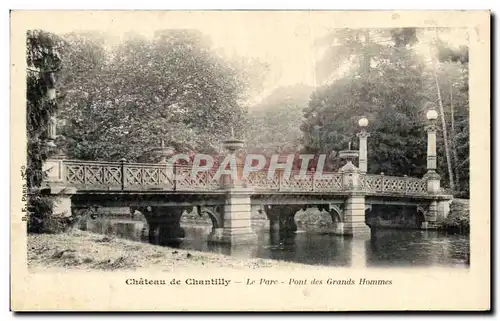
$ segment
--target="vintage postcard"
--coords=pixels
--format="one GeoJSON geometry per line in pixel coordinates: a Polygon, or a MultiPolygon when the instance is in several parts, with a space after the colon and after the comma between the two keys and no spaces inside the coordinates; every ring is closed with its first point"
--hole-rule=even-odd
{"type": "Polygon", "coordinates": [[[16,11],[11,14],[11,310],[16,311],[403,311],[486,311],[490,309],[490,11],[16,11]]]}

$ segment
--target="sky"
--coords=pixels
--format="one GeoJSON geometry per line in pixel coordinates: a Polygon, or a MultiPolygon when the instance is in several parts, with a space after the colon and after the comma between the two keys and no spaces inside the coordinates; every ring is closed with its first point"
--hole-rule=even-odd
{"type": "MultiPolygon", "coordinates": [[[[253,57],[267,63],[269,68],[263,91],[252,98],[255,103],[266,96],[277,87],[301,83],[311,86],[317,86],[314,67],[315,60],[319,58],[320,53],[314,45],[316,39],[339,27],[367,27],[362,19],[350,20],[348,14],[334,15],[323,11],[274,11],[258,12],[238,11],[234,12],[220,11],[196,11],[192,12],[180,11],[121,12],[117,13],[102,11],[74,12],[70,14],[63,11],[59,13],[51,13],[46,19],[36,19],[37,27],[60,34],[73,31],[83,31],[94,30],[107,33],[117,42],[127,33],[132,32],[150,36],[157,30],[175,28],[197,29],[211,37],[215,49],[223,52],[230,57],[234,56],[253,57]]],[[[442,35],[453,43],[462,43],[466,41],[462,30],[456,30],[442,35]]],[[[389,27],[394,19],[393,14],[391,19],[386,19],[378,22],[371,18],[375,27],[389,27]]],[[[419,49],[424,55],[428,49],[426,43],[432,39],[428,37],[421,40],[419,49]]]]}

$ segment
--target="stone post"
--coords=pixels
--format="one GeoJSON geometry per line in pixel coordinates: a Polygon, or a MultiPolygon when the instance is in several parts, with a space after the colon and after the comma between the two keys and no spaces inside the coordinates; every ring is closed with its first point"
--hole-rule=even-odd
{"type": "Polygon", "coordinates": [[[62,157],[53,157],[46,160],[42,165],[42,170],[48,174],[44,181],[44,185],[48,187],[51,186],[64,186],[65,181],[65,177],[64,158],[62,157]]]}
{"type": "Polygon", "coordinates": [[[163,164],[167,164],[168,159],[175,154],[175,150],[174,148],[169,146],[165,146],[165,144],[163,140],[161,141],[161,145],[160,147],[153,150],[153,154],[155,157],[159,157],[159,162],[157,163],[163,164]]]}
{"type": "Polygon", "coordinates": [[[52,207],[53,216],[60,217],[68,217],[72,215],[71,208],[71,197],[77,192],[76,188],[66,186],[64,161],[65,157],[62,152],[46,160],[42,165],[42,170],[46,172],[47,176],[42,185],[42,189],[44,193],[48,194],[53,201],[53,209],[52,207]]]}
{"type": "Polygon", "coordinates": [[[223,146],[226,151],[226,157],[235,159],[237,168],[236,170],[237,174],[236,177],[232,177],[232,175],[228,174],[222,174],[220,184],[221,184],[221,188],[225,189],[233,187],[242,187],[242,182],[240,176],[242,162],[238,162],[237,152],[244,147],[244,141],[242,140],[236,139],[233,137],[223,142],[223,146]]]}
{"type": "Polygon", "coordinates": [[[436,123],[432,122],[426,127],[427,135],[427,170],[430,171],[436,171],[437,166],[436,143],[436,138],[437,128],[436,123]]]}
{"type": "Polygon", "coordinates": [[[340,169],[342,174],[344,187],[347,188],[348,195],[344,205],[344,219],[342,231],[344,235],[361,236],[370,236],[370,228],[366,225],[365,216],[365,197],[361,190],[359,169],[354,166],[350,161],[345,166],[340,169]]]}
{"type": "Polygon", "coordinates": [[[360,190],[360,172],[358,168],[351,162],[350,161],[339,170],[342,174],[342,182],[343,188],[344,190],[352,192],[360,190]]]}
{"type": "MultiPolygon", "coordinates": [[[[361,130],[357,135],[358,138],[359,136],[359,169],[361,173],[366,173],[367,171],[368,160],[367,159],[367,138],[371,135],[366,131],[365,126],[361,126],[361,130]]],[[[360,125],[364,125],[366,123],[362,122],[363,119],[359,120],[360,125]]]]}
{"type": "Polygon", "coordinates": [[[437,166],[436,141],[437,126],[435,124],[437,116],[437,112],[433,109],[428,111],[427,116],[429,123],[426,128],[427,134],[427,173],[423,176],[427,181],[427,187],[428,193],[433,194],[439,193],[440,189],[440,175],[436,172],[437,166]]]}

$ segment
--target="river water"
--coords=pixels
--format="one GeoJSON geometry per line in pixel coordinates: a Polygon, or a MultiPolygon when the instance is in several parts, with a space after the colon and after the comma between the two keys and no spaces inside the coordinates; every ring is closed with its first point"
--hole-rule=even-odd
{"type": "MultiPolygon", "coordinates": [[[[218,253],[243,258],[261,258],[282,260],[306,264],[343,267],[426,267],[435,266],[465,268],[469,267],[469,235],[449,234],[444,232],[415,230],[377,230],[375,237],[356,238],[339,236],[323,233],[319,227],[311,226],[300,226],[297,232],[285,235],[276,234],[270,235],[267,221],[252,226],[258,235],[258,241],[255,245],[233,246],[219,245],[207,243],[207,237],[212,227],[208,225],[185,223],[181,225],[185,231],[185,237],[172,247],[185,249],[218,253]]],[[[100,233],[109,234],[124,238],[147,242],[147,235],[144,235],[145,222],[114,220],[108,220],[105,228],[95,221],[88,221],[86,225],[87,230],[100,233]]]]}

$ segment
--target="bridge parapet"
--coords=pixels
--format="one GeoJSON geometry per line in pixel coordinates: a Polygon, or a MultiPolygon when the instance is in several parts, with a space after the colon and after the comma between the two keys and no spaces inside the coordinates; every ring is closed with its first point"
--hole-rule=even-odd
{"type": "Polygon", "coordinates": [[[360,176],[360,188],[367,193],[397,194],[404,195],[424,195],[428,194],[427,185],[427,180],[413,177],[408,177],[388,176],[381,174],[377,175],[371,174],[365,174],[360,176]]]}
{"type": "Polygon", "coordinates": [[[340,192],[345,190],[343,186],[342,177],[342,173],[325,173],[326,175],[319,177],[311,172],[303,176],[294,175],[299,173],[292,173],[288,178],[278,173],[271,177],[268,176],[266,171],[258,171],[256,172],[250,172],[248,176],[244,181],[245,185],[253,187],[257,191],[304,192],[340,192]]]}
{"type": "Polygon", "coordinates": [[[214,179],[215,172],[208,171],[202,172],[195,176],[191,176],[191,168],[184,166],[173,166],[166,164],[130,163],[102,162],[78,161],[66,161],[58,168],[63,172],[58,174],[63,184],[86,190],[126,190],[130,191],[141,190],[207,190],[219,188],[219,182],[214,179]]]}
{"type": "MultiPolygon", "coordinates": [[[[94,190],[98,191],[109,190],[140,191],[156,190],[177,191],[202,191],[217,190],[221,188],[221,183],[214,170],[200,172],[193,176],[191,166],[173,166],[169,164],[130,163],[122,162],[103,162],[68,160],[59,160],[55,162],[46,162],[49,175],[47,181],[48,185],[53,184],[77,188],[79,190],[94,190]]],[[[317,176],[313,171],[299,178],[294,171],[288,178],[277,172],[273,177],[268,177],[268,171],[249,172],[249,176],[241,181],[244,185],[253,188],[255,192],[300,192],[323,193],[340,193],[356,191],[366,194],[388,194],[396,196],[414,195],[423,196],[429,195],[426,178],[388,176],[360,173],[354,187],[350,181],[346,180],[342,172],[326,173],[317,176]]]]}

